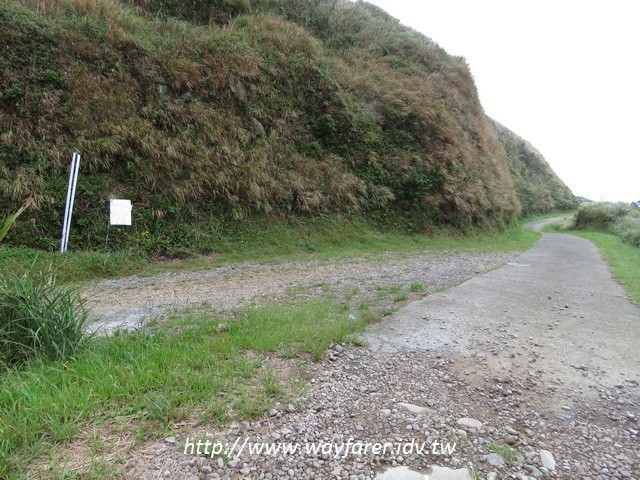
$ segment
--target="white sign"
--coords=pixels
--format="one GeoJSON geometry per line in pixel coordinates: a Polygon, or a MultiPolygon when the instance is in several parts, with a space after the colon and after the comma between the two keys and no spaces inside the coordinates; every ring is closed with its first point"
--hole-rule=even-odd
{"type": "Polygon", "coordinates": [[[132,204],[130,200],[118,199],[110,199],[110,225],[131,225],[132,223],[131,216],[132,208],[132,204]]]}

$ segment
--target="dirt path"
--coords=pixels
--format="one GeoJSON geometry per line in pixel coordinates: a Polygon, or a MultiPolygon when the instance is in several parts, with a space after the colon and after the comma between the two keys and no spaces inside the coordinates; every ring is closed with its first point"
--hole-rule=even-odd
{"type": "Polygon", "coordinates": [[[364,300],[374,303],[374,307],[382,308],[393,303],[393,298],[379,294],[392,287],[401,288],[411,300],[426,294],[456,284],[504,264],[517,255],[512,253],[489,253],[471,254],[444,252],[413,252],[373,254],[325,260],[314,259],[262,264],[252,263],[231,264],[216,268],[187,272],[161,274],[145,277],[134,276],[94,283],[86,289],[84,296],[96,317],[90,329],[110,332],[118,328],[136,328],[150,318],[165,315],[169,310],[204,304],[217,310],[225,311],[252,303],[276,302],[286,299],[318,297],[330,295],[338,298],[349,296],[357,301],[364,300]],[[412,295],[406,288],[412,283],[421,283],[425,289],[420,295],[412,295]]]}

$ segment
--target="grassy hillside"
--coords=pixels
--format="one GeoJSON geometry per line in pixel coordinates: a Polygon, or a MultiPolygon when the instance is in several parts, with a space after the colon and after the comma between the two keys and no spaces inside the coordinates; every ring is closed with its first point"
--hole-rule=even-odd
{"type": "Polygon", "coordinates": [[[178,1],[174,0],[17,0],[0,2],[0,212],[15,211],[28,197],[33,199],[30,210],[24,213],[8,238],[10,243],[54,249],[58,242],[70,153],[73,149],[83,154],[70,247],[97,248],[105,243],[108,198],[131,198],[134,204],[134,227],[111,235],[110,245],[162,253],[183,249],[215,251],[215,233],[240,219],[306,216],[338,212],[378,221],[420,226],[452,225],[460,228],[506,225],[520,212],[504,149],[490,120],[484,114],[467,64],[372,5],[335,0],[178,1]]]}
{"type": "Polygon", "coordinates": [[[578,206],[578,201],[568,187],[558,178],[539,151],[528,142],[494,120],[493,122],[508,158],[510,171],[515,184],[516,191],[522,206],[523,214],[528,215],[559,210],[570,210],[578,206]]]}

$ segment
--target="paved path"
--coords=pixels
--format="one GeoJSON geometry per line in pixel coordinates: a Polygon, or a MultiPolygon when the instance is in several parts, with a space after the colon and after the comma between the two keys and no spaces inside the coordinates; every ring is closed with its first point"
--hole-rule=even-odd
{"type": "MultiPolygon", "coordinates": [[[[502,268],[480,275],[456,287],[415,302],[392,317],[374,326],[365,336],[373,351],[438,350],[459,356],[459,367],[467,377],[479,382],[490,374],[540,377],[544,381],[555,382],[569,396],[577,393],[596,394],[598,389],[629,383],[636,386],[640,380],[640,310],[631,302],[622,286],[615,281],[596,247],[587,240],[571,235],[546,232],[535,246],[502,268]]],[[[537,229],[549,220],[530,224],[528,228],[537,229]]]]}

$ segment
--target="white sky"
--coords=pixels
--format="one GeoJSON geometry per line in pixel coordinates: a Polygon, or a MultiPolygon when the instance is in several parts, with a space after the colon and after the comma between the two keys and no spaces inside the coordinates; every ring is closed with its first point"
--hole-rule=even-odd
{"type": "Polygon", "coordinates": [[[369,0],[400,20],[429,37],[450,53],[465,57],[470,66],[486,113],[532,143],[544,156],[554,170],[575,194],[595,200],[624,201],[640,200],[640,18],[640,2],[633,0],[584,1],[564,0],[369,0]]]}

